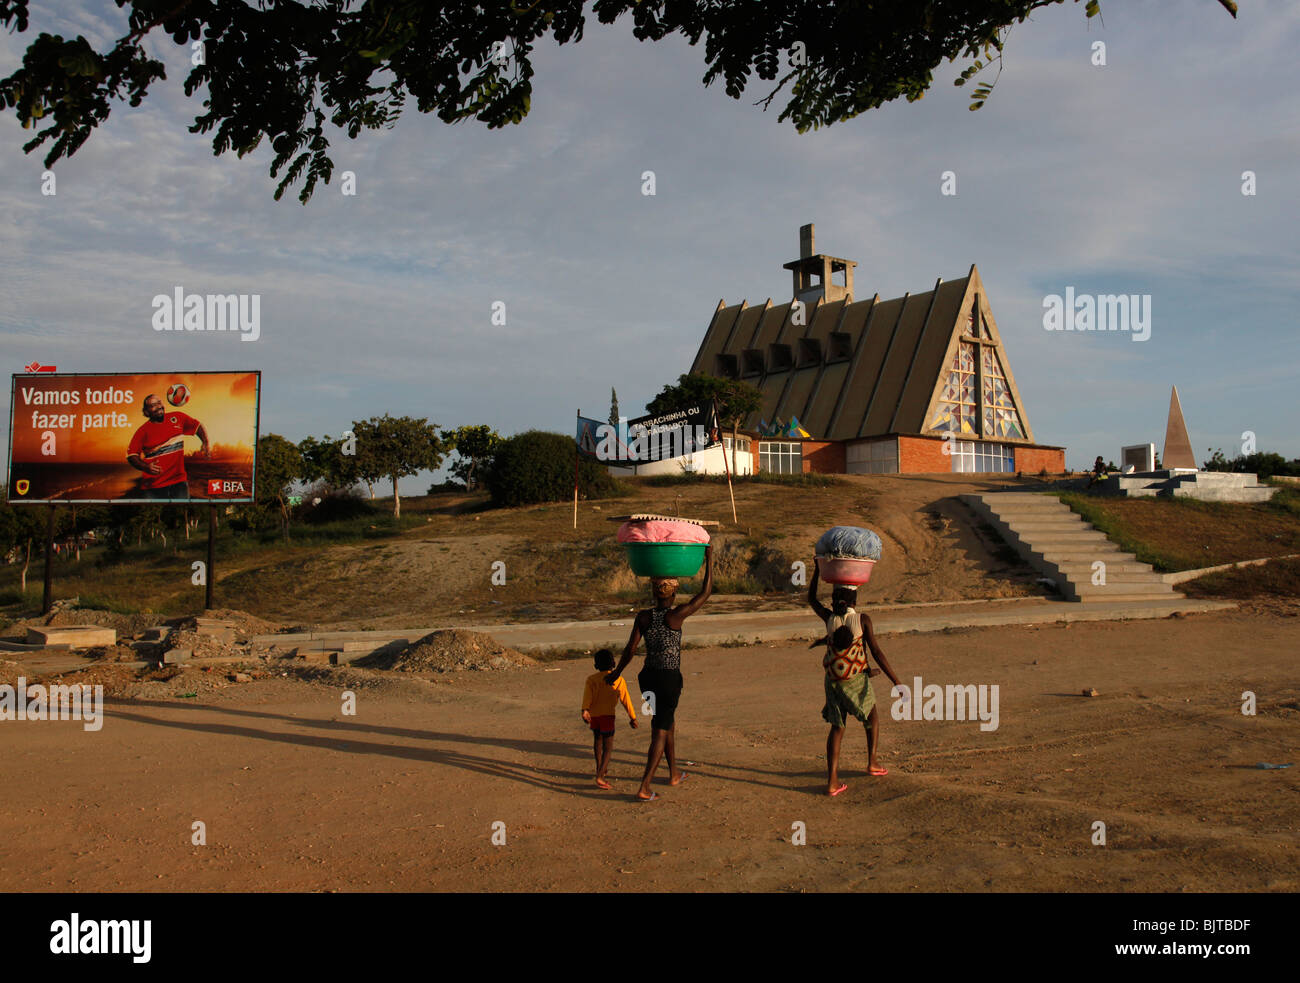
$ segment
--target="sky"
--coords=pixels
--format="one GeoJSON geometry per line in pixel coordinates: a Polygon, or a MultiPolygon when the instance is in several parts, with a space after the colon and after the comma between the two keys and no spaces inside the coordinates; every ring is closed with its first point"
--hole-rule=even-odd
{"type": "MultiPolygon", "coordinates": [[[[182,93],[191,53],[160,34],[147,43],[169,72],[139,109],[120,104],[73,158],[55,165],[56,195],[42,195],[42,154],[23,154],[24,133],[11,112],[0,118],[0,348],[9,374],[36,360],[65,372],[261,369],[261,430],[291,438],[340,434],[355,420],[388,413],[426,418],[444,428],[486,423],[505,435],[537,427],[571,434],[575,412],[607,418],[612,386],[627,417],[690,366],[717,303],[788,301],[800,225],[816,223],[817,250],[857,261],[856,298],[925,291],[978,265],[1029,422],[1039,443],[1067,446],[1067,466],[1085,470],[1098,454],[1118,461],[1121,445],[1163,442],[1171,386],[1177,386],[1197,460],[1216,447],[1235,457],[1249,431],[1260,449],[1300,457],[1300,439],[1290,424],[1300,363],[1296,312],[1300,304],[1300,6],[1285,0],[1243,0],[1236,21],[1214,0],[1102,2],[1102,18],[1086,19],[1081,3],[1048,8],[1011,30],[1001,76],[983,109],[968,111],[969,91],[950,84],[962,65],[942,67],[929,93],[802,136],[754,103],[768,91],[756,84],[737,102],[717,84],[705,89],[703,44],[636,42],[627,19],[607,28],[590,17],[582,43],[537,48],[532,109],[522,124],[493,132],[473,121],[449,126],[410,107],[394,129],[331,137],[336,177],[304,207],[293,192],[274,202],[268,151],[213,156],[210,138],[187,131],[202,102],[182,93]],[[260,294],[260,337],[153,330],[154,296],[184,292],[260,294]],[[1151,333],[1045,331],[1044,298],[1074,293],[1150,295],[1151,333]],[[356,196],[341,194],[340,172],[356,173],[356,196]],[[943,172],[955,173],[956,195],[942,194],[943,172]],[[643,195],[643,172],[654,171],[655,195],[643,195]],[[1245,171],[1254,172],[1255,195],[1242,194],[1245,171]]],[[[28,33],[0,36],[0,76],[12,73],[36,33],[83,34],[100,48],[125,33],[125,16],[111,3],[36,2],[28,33]]],[[[401,481],[404,496],[428,490],[428,473],[401,481]]]]}

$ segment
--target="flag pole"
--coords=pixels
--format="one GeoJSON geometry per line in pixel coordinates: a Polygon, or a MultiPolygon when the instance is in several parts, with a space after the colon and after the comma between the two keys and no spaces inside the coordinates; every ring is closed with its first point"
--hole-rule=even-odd
{"type": "MultiPolygon", "coordinates": [[[[579,442],[575,440],[574,496],[573,528],[577,530],[578,503],[579,489],[579,471],[580,449],[579,442]]],[[[577,411],[577,419],[575,430],[581,426],[581,411],[579,407],[577,411]]]]}
{"type": "MultiPolygon", "coordinates": [[[[722,455],[724,466],[724,470],[726,474],[733,516],[733,524],[738,524],[734,498],[734,493],[727,457],[725,442],[720,440],[722,447],[722,455]]],[[[713,413],[714,417],[713,422],[718,425],[719,433],[721,430],[721,423],[718,413],[716,396],[713,401],[713,413]]],[[[737,438],[733,433],[733,440],[737,438]]]]}

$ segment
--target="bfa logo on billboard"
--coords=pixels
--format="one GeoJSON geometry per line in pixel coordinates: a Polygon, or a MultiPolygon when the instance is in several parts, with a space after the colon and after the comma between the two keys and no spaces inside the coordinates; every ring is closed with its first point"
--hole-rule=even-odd
{"type": "Polygon", "coordinates": [[[28,491],[30,487],[30,481],[27,479],[20,479],[15,482],[16,491],[20,495],[25,495],[28,491]]]}
{"type": "Polygon", "coordinates": [[[239,481],[232,481],[220,479],[208,479],[208,495],[232,494],[236,493],[247,494],[243,482],[239,481]]]}

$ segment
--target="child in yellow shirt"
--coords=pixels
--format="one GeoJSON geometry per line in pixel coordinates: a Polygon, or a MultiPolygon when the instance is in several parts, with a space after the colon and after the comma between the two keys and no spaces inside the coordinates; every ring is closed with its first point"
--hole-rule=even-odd
{"type": "Polygon", "coordinates": [[[596,785],[604,790],[612,788],[605,777],[613,745],[615,726],[615,711],[620,702],[629,715],[630,725],[634,730],[638,726],[634,708],[624,680],[620,676],[612,685],[606,682],[605,678],[615,666],[612,650],[603,649],[594,654],[594,662],[597,672],[586,678],[582,709],[582,719],[590,726],[593,733],[596,770],[596,785]]]}

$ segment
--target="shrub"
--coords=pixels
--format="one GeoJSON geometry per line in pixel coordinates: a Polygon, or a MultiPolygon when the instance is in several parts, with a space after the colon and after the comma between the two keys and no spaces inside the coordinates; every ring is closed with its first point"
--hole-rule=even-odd
{"type": "MultiPolygon", "coordinates": [[[[484,481],[495,505],[509,506],[569,500],[573,493],[575,446],[573,438],[561,434],[532,430],[505,439],[497,448],[485,473],[484,481]]],[[[586,499],[606,498],[619,494],[620,485],[600,464],[587,458],[580,458],[578,473],[579,494],[586,499]]]]}
{"type": "Polygon", "coordinates": [[[295,509],[296,517],[308,523],[315,525],[332,522],[352,520],[359,517],[376,515],[379,510],[363,497],[356,486],[345,488],[322,487],[310,489],[303,497],[303,503],[295,509]],[[311,504],[318,496],[321,500],[318,505],[311,504]]]}
{"type": "Polygon", "coordinates": [[[1249,455],[1242,455],[1230,460],[1226,459],[1220,450],[1216,450],[1208,461],[1204,462],[1203,469],[1210,471],[1245,473],[1255,473],[1261,480],[1276,475],[1290,476],[1300,474],[1300,461],[1288,461],[1280,454],[1273,452],[1256,452],[1249,455]]]}

